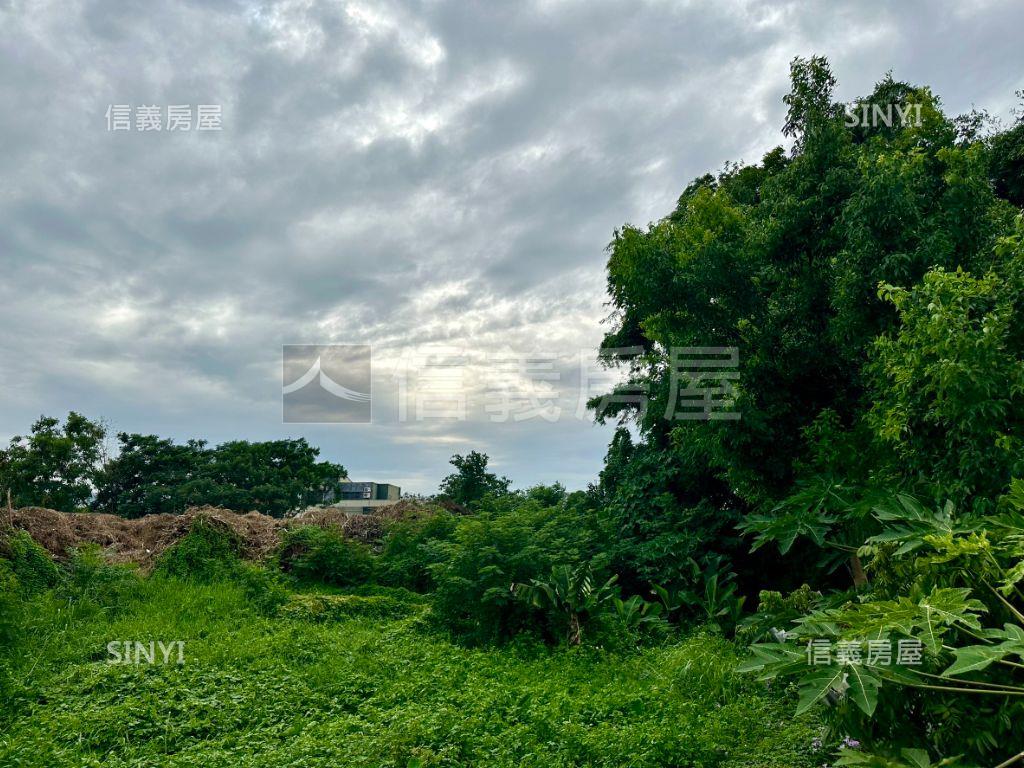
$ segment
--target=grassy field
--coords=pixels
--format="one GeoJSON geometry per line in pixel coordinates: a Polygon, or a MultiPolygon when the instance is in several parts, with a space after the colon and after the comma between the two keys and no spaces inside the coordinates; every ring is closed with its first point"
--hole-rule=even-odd
{"type": "Polygon", "coordinates": [[[418,597],[402,592],[366,597],[290,593],[288,602],[270,612],[253,608],[252,594],[231,580],[204,586],[156,577],[132,584],[130,593],[106,604],[60,598],[51,592],[35,599],[14,667],[14,690],[3,704],[0,766],[203,766],[207,768],[246,766],[701,766],[804,768],[824,762],[812,753],[815,723],[793,719],[793,701],[733,672],[738,653],[728,641],[699,634],[652,649],[614,653],[597,649],[554,649],[527,643],[509,647],[472,649],[456,645],[429,629],[418,597]],[[184,641],[182,664],[174,650],[165,664],[158,648],[155,663],[116,664],[106,645],[113,641],[172,642],[184,641]]]}

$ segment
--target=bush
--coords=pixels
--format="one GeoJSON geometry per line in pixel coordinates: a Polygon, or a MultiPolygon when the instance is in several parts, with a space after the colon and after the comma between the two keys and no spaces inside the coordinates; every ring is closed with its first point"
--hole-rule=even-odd
{"type": "Polygon", "coordinates": [[[135,568],[124,565],[113,565],[106,562],[98,545],[93,543],[81,545],[73,553],[68,567],[69,578],[67,586],[72,595],[100,606],[123,606],[136,595],[141,583],[135,568]]]}
{"type": "Polygon", "coordinates": [[[31,595],[56,586],[60,580],[60,572],[47,551],[32,539],[27,532],[18,530],[11,533],[0,540],[0,557],[8,562],[10,571],[14,577],[21,593],[31,595]]]}
{"type": "Polygon", "coordinates": [[[563,635],[570,646],[582,644],[584,631],[589,623],[603,612],[608,612],[613,600],[617,599],[616,577],[612,576],[603,583],[595,579],[591,568],[587,563],[576,567],[564,564],[552,568],[550,574],[543,579],[533,579],[530,584],[513,584],[513,593],[531,607],[539,610],[544,617],[547,626],[554,627],[559,634],[563,635]]]}
{"type": "Polygon", "coordinates": [[[244,589],[246,598],[250,605],[263,615],[273,615],[288,599],[288,591],[282,583],[278,575],[252,563],[240,562],[232,577],[241,584],[244,589]]]}
{"type": "Polygon", "coordinates": [[[26,531],[10,531],[0,536],[0,701],[4,706],[0,707],[0,732],[5,730],[5,720],[18,708],[25,704],[26,698],[31,692],[26,686],[18,666],[19,661],[31,653],[27,645],[29,618],[28,599],[58,585],[61,580],[60,571],[46,550],[37,544],[26,531]]]}
{"type": "Polygon", "coordinates": [[[406,588],[418,592],[429,592],[435,587],[430,568],[443,558],[439,543],[452,540],[456,525],[455,517],[446,512],[423,520],[407,521],[397,521],[390,526],[385,538],[384,547],[377,564],[377,581],[383,585],[406,588]]]}
{"type": "Polygon", "coordinates": [[[303,526],[286,531],[281,546],[278,557],[280,569],[301,581],[317,582],[338,586],[351,586],[369,582],[373,572],[373,558],[368,547],[358,542],[347,539],[339,530],[314,526],[303,526]]]}
{"type": "Polygon", "coordinates": [[[231,530],[199,516],[195,520],[189,533],[160,556],[155,571],[160,574],[198,582],[209,582],[228,577],[236,572],[240,563],[241,542],[238,536],[231,530]]]}
{"type": "Polygon", "coordinates": [[[578,517],[560,508],[542,508],[534,501],[517,502],[501,501],[498,511],[458,520],[452,540],[436,544],[442,560],[429,567],[437,588],[433,595],[434,615],[452,634],[473,642],[484,642],[507,639],[530,626],[533,609],[514,595],[513,584],[525,584],[548,575],[555,564],[587,560],[592,543],[581,528],[578,517]]]}
{"type": "Polygon", "coordinates": [[[280,616],[287,618],[321,622],[342,620],[350,618],[363,618],[386,619],[402,618],[411,614],[416,608],[415,604],[389,595],[310,595],[294,595],[281,607],[280,616]]]}
{"type": "Polygon", "coordinates": [[[18,595],[21,589],[18,579],[7,560],[0,558],[0,652],[11,647],[18,633],[22,608],[18,595]]]}

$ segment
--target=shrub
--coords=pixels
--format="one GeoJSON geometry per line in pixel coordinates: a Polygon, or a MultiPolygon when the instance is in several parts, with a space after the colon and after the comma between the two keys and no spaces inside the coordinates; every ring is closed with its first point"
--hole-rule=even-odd
{"type": "Polygon", "coordinates": [[[282,617],[320,622],[341,620],[359,617],[381,619],[403,618],[415,610],[414,604],[389,595],[310,595],[294,595],[279,609],[282,617]]]}
{"type": "Polygon", "coordinates": [[[157,564],[156,573],[199,582],[208,582],[227,577],[237,571],[240,561],[241,541],[234,532],[205,518],[197,517],[187,535],[163,553],[157,564]]]}
{"type": "Polygon", "coordinates": [[[569,646],[582,644],[584,629],[587,623],[602,611],[607,611],[611,601],[617,597],[614,575],[603,583],[595,579],[591,567],[587,564],[575,567],[565,564],[551,568],[550,574],[543,579],[534,579],[528,584],[514,584],[514,593],[529,605],[543,612],[549,625],[555,626],[564,636],[569,646]]]}
{"type": "MultiPolygon", "coordinates": [[[[888,755],[899,749],[912,749],[923,755],[960,755],[964,765],[992,765],[1024,750],[1024,733],[1016,725],[1024,715],[1021,663],[1024,659],[1024,602],[1018,586],[1024,572],[1020,551],[1024,535],[1024,483],[1014,480],[1012,492],[1001,499],[999,515],[982,516],[958,511],[951,502],[932,508],[905,494],[896,494],[873,510],[882,532],[867,539],[860,550],[867,558],[867,572],[873,576],[883,567],[911,575],[913,582],[902,587],[892,580],[874,579],[869,590],[817,599],[807,590],[785,605],[773,595],[768,599],[784,613],[807,605],[807,612],[789,625],[785,637],[776,632],[773,642],[757,643],[743,670],[757,672],[761,680],[797,678],[800,694],[798,713],[825,702],[821,712],[832,736],[851,735],[873,754],[888,755]],[[872,654],[868,638],[876,638],[887,651],[872,654]],[[821,643],[821,654],[811,660],[809,643],[821,643]],[[901,645],[917,648],[912,656],[901,659],[901,645]]],[[[837,765],[903,765],[874,757],[869,761],[847,751],[837,765]]]]}
{"type": "Polygon", "coordinates": [[[18,595],[21,589],[18,579],[7,560],[0,558],[0,651],[11,647],[18,632],[22,607],[18,595]]]}
{"type": "Polygon", "coordinates": [[[98,544],[90,543],[78,547],[73,553],[68,567],[69,579],[67,585],[68,589],[74,596],[102,606],[122,606],[135,596],[140,586],[140,580],[135,569],[125,565],[113,565],[105,562],[98,544]]]}
{"type": "Polygon", "coordinates": [[[759,594],[757,611],[745,618],[737,632],[737,637],[748,642],[756,642],[766,639],[779,637],[781,632],[787,631],[794,622],[814,609],[822,606],[822,594],[811,589],[809,585],[805,584],[786,595],[774,590],[762,590],[759,594]]]}
{"type": "Polygon", "coordinates": [[[671,636],[673,629],[663,615],[664,607],[659,603],[645,601],[637,594],[625,600],[616,597],[611,600],[611,611],[597,616],[597,633],[604,648],[626,648],[635,647],[646,642],[660,642],[671,636]]]}
{"type": "Polygon", "coordinates": [[[576,517],[559,508],[541,508],[534,501],[518,502],[501,502],[501,511],[458,520],[452,540],[436,545],[442,560],[429,568],[437,587],[433,595],[434,617],[454,635],[473,642],[483,642],[507,639],[530,626],[533,609],[513,593],[513,584],[526,584],[549,574],[553,566],[559,563],[583,561],[591,546],[576,517]]]}
{"type": "Polygon", "coordinates": [[[373,558],[368,547],[358,542],[347,539],[336,529],[304,526],[288,530],[283,539],[278,557],[281,570],[301,581],[310,581],[339,586],[350,586],[369,582],[373,572],[373,558]]]}
{"type": "Polygon", "coordinates": [[[27,532],[18,530],[11,533],[0,540],[0,558],[8,561],[11,574],[15,577],[21,592],[25,594],[34,594],[56,586],[60,580],[60,572],[47,551],[32,539],[27,532]]]}
{"type": "Polygon", "coordinates": [[[456,525],[455,517],[446,512],[423,520],[409,521],[397,521],[389,527],[377,566],[377,579],[380,584],[397,587],[402,587],[418,592],[427,592],[433,589],[434,583],[430,568],[444,558],[438,544],[452,539],[456,525]]]}
{"type": "Polygon", "coordinates": [[[240,562],[232,577],[244,587],[246,598],[250,605],[263,615],[273,615],[288,599],[288,591],[282,583],[278,575],[252,563],[240,562]]]}
{"type": "Polygon", "coordinates": [[[6,730],[4,722],[15,710],[26,703],[26,697],[32,693],[26,686],[18,668],[19,657],[23,658],[31,652],[27,647],[29,612],[28,599],[60,584],[60,572],[46,550],[37,544],[26,531],[11,531],[0,537],[0,704],[0,731],[6,730]]]}

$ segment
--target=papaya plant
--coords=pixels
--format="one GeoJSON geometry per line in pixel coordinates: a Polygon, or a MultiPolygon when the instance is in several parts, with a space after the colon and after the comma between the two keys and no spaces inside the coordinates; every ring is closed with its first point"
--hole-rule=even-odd
{"type": "Polygon", "coordinates": [[[751,645],[752,656],[740,667],[764,680],[795,679],[799,691],[798,714],[822,704],[835,729],[856,734],[868,747],[878,746],[890,756],[851,755],[838,765],[932,765],[924,761],[962,753],[965,764],[992,764],[992,757],[1010,758],[1007,767],[1024,759],[1024,735],[1016,725],[1024,715],[1024,597],[1019,586],[1024,574],[1024,484],[1015,479],[995,515],[960,514],[950,501],[933,509],[907,494],[898,494],[873,509],[879,530],[858,549],[868,572],[886,571],[890,577],[873,580],[872,592],[851,593],[842,605],[817,608],[790,623],[783,640],[751,645]],[[911,712],[913,722],[945,724],[949,727],[906,727],[911,712]]]}

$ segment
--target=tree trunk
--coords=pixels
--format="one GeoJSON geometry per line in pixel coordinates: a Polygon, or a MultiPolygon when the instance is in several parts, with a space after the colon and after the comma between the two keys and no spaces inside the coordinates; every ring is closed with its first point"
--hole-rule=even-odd
{"type": "Polygon", "coordinates": [[[854,586],[858,588],[865,586],[867,584],[868,580],[861,561],[858,554],[854,553],[850,558],[850,562],[853,578],[854,586]]]}
{"type": "Polygon", "coordinates": [[[569,645],[574,646],[580,645],[581,641],[581,627],[579,617],[574,611],[569,617],[569,625],[567,638],[569,645]]]}

